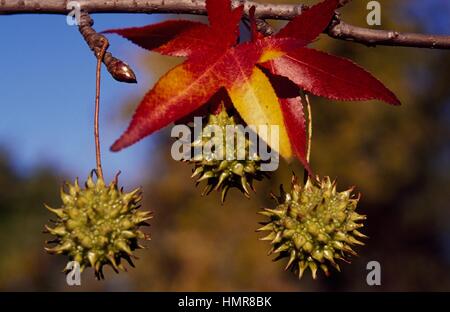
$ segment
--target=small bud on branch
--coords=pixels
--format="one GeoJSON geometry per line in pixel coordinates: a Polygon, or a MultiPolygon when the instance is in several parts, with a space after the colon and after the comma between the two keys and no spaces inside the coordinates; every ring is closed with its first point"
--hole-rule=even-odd
{"type": "MultiPolygon", "coordinates": [[[[109,45],[107,38],[101,34],[97,33],[92,27],[94,22],[87,12],[82,12],[80,16],[79,26],[79,30],[85,40],[90,48],[95,54],[97,56],[99,55],[105,42],[109,45]]],[[[131,83],[136,83],[136,77],[132,69],[124,62],[112,56],[112,54],[108,52],[104,53],[103,62],[110,73],[116,81],[131,83]]]]}

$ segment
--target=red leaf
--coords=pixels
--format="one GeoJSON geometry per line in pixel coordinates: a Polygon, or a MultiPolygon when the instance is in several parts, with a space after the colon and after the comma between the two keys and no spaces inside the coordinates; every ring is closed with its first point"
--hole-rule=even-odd
{"type": "Polygon", "coordinates": [[[281,127],[279,152],[283,157],[289,158],[293,152],[311,174],[306,158],[307,148],[305,122],[298,87],[317,95],[339,100],[357,100],[380,99],[392,104],[400,104],[396,96],[370,74],[350,61],[303,47],[316,38],[328,25],[338,4],[339,0],[327,0],[309,9],[292,21],[274,37],[262,38],[256,31],[254,8],[250,9],[252,33],[252,42],[236,45],[239,29],[239,22],[242,15],[242,6],[232,10],[230,0],[206,0],[210,26],[191,21],[166,22],[146,27],[112,30],[106,32],[116,33],[147,49],[155,50],[163,54],[188,57],[187,61],[168,72],[142,100],[126,132],[111,146],[114,152],[132,144],[169,124],[196,113],[204,114],[202,108],[215,93],[226,90],[235,108],[247,124],[258,125],[263,124],[268,125],[277,124],[281,127]],[[265,68],[266,72],[260,70],[265,68]]]}
{"type": "Polygon", "coordinates": [[[305,119],[302,102],[300,96],[294,98],[281,98],[279,99],[286,127],[290,142],[294,152],[303,165],[308,171],[311,175],[311,170],[306,158],[307,148],[307,135],[305,123],[305,119]]]}
{"type": "Polygon", "coordinates": [[[250,44],[244,44],[220,54],[206,54],[191,59],[173,69],[160,79],[156,85],[142,100],[126,132],[114,144],[111,149],[114,151],[118,151],[134,143],[171,123],[176,121],[189,114],[207,102],[209,98],[222,87],[230,87],[237,83],[243,83],[251,76],[254,65],[260,56],[261,52],[250,44]]]}
{"type": "Polygon", "coordinates": [[[179,56],[188,56],[197,51],[210,47],[215,48],[212,41],[207,39],[210,32],[208,26],[198,22],[183,20],[177,21],[168,21],[142,27],[136,27],[121,29],[113,29],[104,31],[103,33],[115,33],[131,41],[142,48],[149,50],[154,50],[164,55],[179,56]]]}
{"type": "MultiPolygon", "coordinates": [[[[200,52],[181,65],[176,67],[160,79],[154,88],[142,100],[128,128],[122,137],[114,143],[112,150],[117,151],[134,143],[144,137],[189,114],[207,102],[210,97],[224,86],[228,91],[235,90],[237,85],[248,86],[245,92],[258,92],[250,88],[258,87],[253,80],[255,64],[263,57],[270,60],[275,55],[280,52],[280,47],[285,46],[289,43],[289,39],[265,38],[254,43],[242,44],[222,52],[216,51],[200,52]]],[[[252,101],[260,104],[264,102],[252,101]]],[[[284,150],[289,151],[288,146],[284,150]]]]}
{"type": "Polygon", "coordinates": [[[239,34],[239,23],[242,17],[243,11],[243,6],[240,6],[233,10],[231,9],[231,0],[207,0],[206,5],[208,16],[209,22],[215,34],[219,35],[220,40],[216,40],[217,44],[221,47],[226,48],[236,44],[237,39],[239,34]]]}
{"type": "Polygon", "coordinates": [[[401,104],[397,97],[378,80],[365,70],[349,60],[331,55],[311,49],[302,48],[297,50],[263,65],[270,70],[273,74],[285,76],[295,83],[301,88],[315,95],[337,100],[367,100],[378,99],[394,105],[401,104]]]}
{"type": "Polygon", "coordinates": [[[312,42],[315,39],[326,29],[330,22],[339,3],[339,0],[326,0],[308,9],[297,16],[275,35],[278,37],[292,37],[304,40],[308,43],[312,42]]]}

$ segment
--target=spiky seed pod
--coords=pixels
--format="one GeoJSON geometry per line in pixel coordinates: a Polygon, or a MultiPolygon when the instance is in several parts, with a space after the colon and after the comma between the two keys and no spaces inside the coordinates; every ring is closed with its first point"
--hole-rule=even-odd
{"type": "MultiPolygon", "coordinates": [[[[261,171],[261,160],[257,153],[252,153],[251,145],[252,143],[246,135],[245,142],[239,145],[237,140],[233,139],[234,143],[230,151],[231,145],[227,144],[227,129],[232,129],[244,137],[242,127],[239,127],[235,117],[228,114],[224,105],[218,114],[212,114],[208,116],[208,121],[203,127],[202,136],[195,139],[192,145],[192,149],[196,148],[203,152],[188,161],[195,165],[193,172],[192,178],[197,178],[197,184],[206,180],[206,185],[201,195],[209,194],[213,190],[221,191],[221,199],[223,203],[229,189],[234,187],[238,189],[248,198],[250,189],[254,191],[253,180],[259,181],[268,176],[267,172],[261,171]],[[206,129],[212,130],[217,128],[221,130],[219,135],[208,136],[206,129]],[[212,143],[214,141],[214,149],[208,148],[212,143]],[[237,150],[240,148],[245,150],[237,150]]],[[[232,137],[228,136],[228,140],[232,137]]]]}
{"type": "Polygon", "coordinates": [[[140,203],[142,197],[140,187],[129,193],[118,188],[117,177],[107,186],[102,178],[97,178],[96,183],[93,178],[94,170],[88,178],[84,188],[80,188],[77,179],[73,185],[66,183],[66,191],[62,186],[61,191],[62,207],[57,209],[46,206],[47,209],[57,216],[54,227],[45,226],[47,232],[55,236],[54,240],[45,242],[49,244],[56,244],[52,247],[46,246],[45,250],[51,254],[61,254],[68,255],[70,261],[77,261],[80,265],[81,271],[88,266],[93,268],[97,279],[104,279],[103,265],[110,265],[117,274],[119,269],[126,271],[120,260],[125,259],[132,267],[135,267],[131,259],[133,250],[143,248],[138,242],[139,239],[148,240],[149,236],[138,229],[141,225],[149,225],[145,222],[153,217],[149,211],[139,211],[140,203]]]}
{"type": "Polygon", "coordinates": [[[336,192],[336,184],[327,177],[318,182],[314,182],[309,178],[304,186],[300,185],[294,175],[292,182],[291,192],[286,193],[280,186],[280,196],[272,195],[279,205],[274,209],[265,209],[259,213],[269,218],[258,231],[269,231],[269,235],[261,239],[270,241],[272,246],[269,254],[274,253],[278,254],[275,261],[286,257],[289,259],[286,268],[295,271],[301,279],[305,270],[309,268],[312,272],[312,276],[315,280],[319,267],[328,277],[330,265],[340,272],[340,268],[335,260],[342,260],[349,263],[348,256],[356,255],[351,245],[365,245],[357,238],[367,238],[357,230],[363,226],[361,221],[367,218],[355,212],[360,197],[352,194],[353,188],[343,192],[336,192]]]}

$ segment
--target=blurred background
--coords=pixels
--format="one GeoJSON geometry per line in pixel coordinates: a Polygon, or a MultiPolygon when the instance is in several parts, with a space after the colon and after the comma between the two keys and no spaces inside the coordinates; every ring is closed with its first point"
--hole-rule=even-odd
{"type": "MultiPolygon", "coordinates": [[[[0,96],[0,290],[47,291],[107,290],[112,291],[217,291],[250,290],[279,291],[450,291],[450,52],[393,47],[372,48],[322,37],[314,44],[316,48],[354,60],[370,71],[396,93],[403,103],[402,107],[392,107],[377,101],[344,103],[313,98],[314,132],[312,151],[312,166],[317,173],[337,178],[340,191],[354,185],[362,195],[358,211],[369,216],[364,231],[370,238],[351,264],[342,264],[343,273],[334,272],[328,279],[321,275],[314,282],[309,275],[299,281],[292,273],[283,271],[285,261],[273,262],[267,253],[269,247],[255,231],[261,218],[257,213],[260,208],[273,206],[268,193],[277,190],[279,184],[289,185],[291,170],[301,174],[300,166],[283,164],[271,180],[257,183],[257,193],[248,201],[237,191],[231,191],[223,207],[216,192],[204,199],[190,178],[191,166],[171,160],[170,154],[171,139],[168,128],[119,153],[110,153],[107,148],[121,134],[140,99],[161,75],[181,60],[147,52],[118,37],[111,36],[111,52],[131,65],[138,77],[138,85],[117,84],[104,70],[102,82],[101,125],[104,169],[108,180],[121,169],[120,183],[128,190],[140,185],[144,188],[144,209],[154,211],[147,250],[138,251],[137,267],[119,275],[106,268],[106,281],[96,281],[90,268],[82,276],[82,287],[68,287],[62,272],[67,258],[45,254],[42,243],[49,237],[41,232],[50,216],[43,205],[59,206],[59,188],[63,180],[85,179],[95,163],[92,129],[95,86],[95,59],[75,27],[67,26],[65,16],[24,15],[19,16],[0,16],[1,63],[0,96]],[[381,263],[383,285],[370,287],[366,283],[366,263],[372,259],[381,263]]],[[[381,28],[415,32],[450,34],[450,3],[445,0],[383,0],[381,28]]],[[[129,14],[94,15],[96,29],[140,26],[176,16],[129,14]]],[[[366,0],[355,1],[342,10],[344,21],[366,27],[366,0]]]]}

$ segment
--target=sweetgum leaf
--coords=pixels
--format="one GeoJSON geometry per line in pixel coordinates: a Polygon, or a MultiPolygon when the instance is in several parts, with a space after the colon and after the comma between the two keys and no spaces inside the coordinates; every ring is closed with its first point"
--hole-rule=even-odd
{"type": "Polygon", "coordinates": [[[310,49],[304,48],[324,31],[329,24],[340,0],[326,0],[310,8],[291,21],[277,35],[263,38],[256,30],[255,9],[251,8],[250,15],[252,38],[251,42],[236,44],[239,37],[239,23],[243,13],[243,6],[232,9],[230,0],[206,0],[209,25],[191,21],[171,21],[143,27],[110,30],[105,32],[118,34],[130,40],[141,47],[167,55],[188,57],[186,61],[165,74],[146,95],[137,109],[127,130],[114,144],[111,149],[117,151],[130,145],[173,122],[186,119],[194,114],[207,112],[203,108],[213,96],[225,90],[239,114],[248,125],[279,125],[279,154],[288,160],[294,154],[311,173],[306,157],[306,130],[302,104],[299,93],[301,89],[313,94],[333,99],[348,100],[360,100],[379,99],[392,104],[400,104],[395,95],[369,73],[350,61],[310,49]]]}
{"type": "MultiPolygon", "coordinates": [[[[282,53],[282,49],[295,44],[292,40],[285,39],[264,38],[254,43],[247,43],[232,47],[224,51],[216,50],[199,51],[198,54],[193,55],[184,63],[175,68],[163,77],[141,102],[126,132],[112,146],[112,151],[118,151],[136,142],[146,136],[191,113],[207,102],[210,97],[224,86],[229,92],[238,85],[255,87],[255,83],[250,83],[256,63],[261,60],[272,59],[282,53]]],[[[283,147],[280,154],[286,158],[291,158],[289,143],[282,118],[275,119],[281,128],[280,146],[283,147]]],[[[266,119],[257,120],[242,116],[245,122],[257,125],[266,123],[266,119]]],[[[256,105],[267,105],[265,102],[253,101],[246,104],[247,106],[256,105]]]]}
{"type": "Polygon", "coordinates": [[[341,58],[308,48],[302,48],[262,65],[274,74],[283,76],[288,78],[302,89],[315,95],[337,100],[369,100],[378,99],[394,105],[399,105],[400,102],[393,92],[388,89],[378,80],[365,70],[348,59],[341,58]]]}

